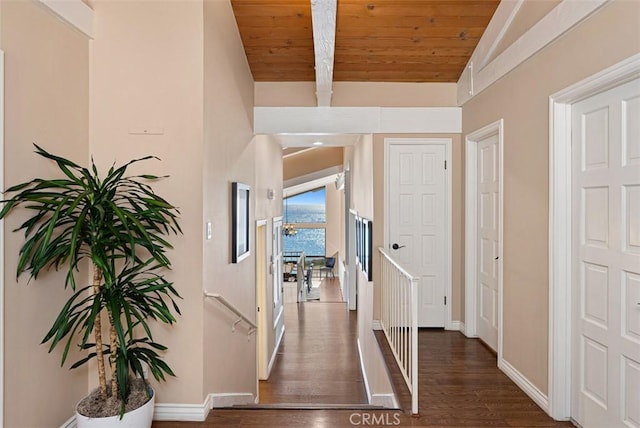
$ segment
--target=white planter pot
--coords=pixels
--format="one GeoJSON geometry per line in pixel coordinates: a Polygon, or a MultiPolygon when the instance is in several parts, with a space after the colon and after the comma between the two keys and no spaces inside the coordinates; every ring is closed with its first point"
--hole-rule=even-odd
{"type": "Polygon", "coordinates": [[[90,418],[79,414],[76,410],[76,418],[77,428],[150,428],[152,424],[154,409],[155,393],[152,389],[152,396],[150,400],[141,407],[130,412],[125,413],[122,419],[117,416],[101,418],[90,418]]]}

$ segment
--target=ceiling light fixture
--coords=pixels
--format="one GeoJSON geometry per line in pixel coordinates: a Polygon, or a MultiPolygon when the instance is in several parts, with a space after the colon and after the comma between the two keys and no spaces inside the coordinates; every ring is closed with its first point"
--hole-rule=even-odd
{"type": "Polygon", "coordinates": [[[322,146],[324,143],[320,141],[316,141],[312,144],[315,146],[322,146]]]}

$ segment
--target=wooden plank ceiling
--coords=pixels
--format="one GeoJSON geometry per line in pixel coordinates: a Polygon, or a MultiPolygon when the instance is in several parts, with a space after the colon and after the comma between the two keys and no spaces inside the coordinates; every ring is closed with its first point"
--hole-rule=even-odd
{"type": "MultiPolygon", "coordinates": [[[[338,0],[334,72],[333,81],[421,82],[453,82],[457,81],[498,5],[500,0],[338,0]]],[[[255,81],[315,81],[313,42],[310,0],[231,0],[247,58],[255,81]]]]}

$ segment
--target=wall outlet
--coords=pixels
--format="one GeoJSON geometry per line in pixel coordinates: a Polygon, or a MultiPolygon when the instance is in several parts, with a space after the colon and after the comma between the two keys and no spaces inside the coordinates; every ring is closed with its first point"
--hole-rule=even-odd
{"type": "Polygon", "coordinates": [[[212,238],[212,224],[209,220],[206,224],[206,240],[211,240],[212,238]]]}

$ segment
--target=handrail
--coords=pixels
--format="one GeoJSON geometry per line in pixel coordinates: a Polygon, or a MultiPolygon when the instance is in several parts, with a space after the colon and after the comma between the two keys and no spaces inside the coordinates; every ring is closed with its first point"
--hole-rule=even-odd
{"type": "Polygon", "coordinates": [[[419,279],[419,277],[413,275],[406,270],[395,260],[391,254],[382,247],[379,247],[378,249],[380,253],[384,255],[385,257],[391,261],[391,262],[400,273],[406,277],[411,281],[419,279]]]}
{"type": "Polygon", "coordinates": [[[382,306],[380,320],[384,334],[411,394],[412,402],[412,414],[418,414],[418,342],[417,338],[418,328],[417,320],[418,316],[418,286],[419,278],[407,272],[385,249],[380,247],[379,251],[381,255],[381,283],[380,288],[382,306]]]}
{"type": "Polygon", "coordinates": [[[250,327],[247,334],[249,336],[257,330],[257,325],[248,318],[233,305],[229,302],[221,295],[217,293],[210,293],[204,290],[204,295],[215,299],[218,301],[237,316],[240,317],[232,324],[232,332],[235,332],[235,328],[237,324],[244,321],[250,327]]]}

